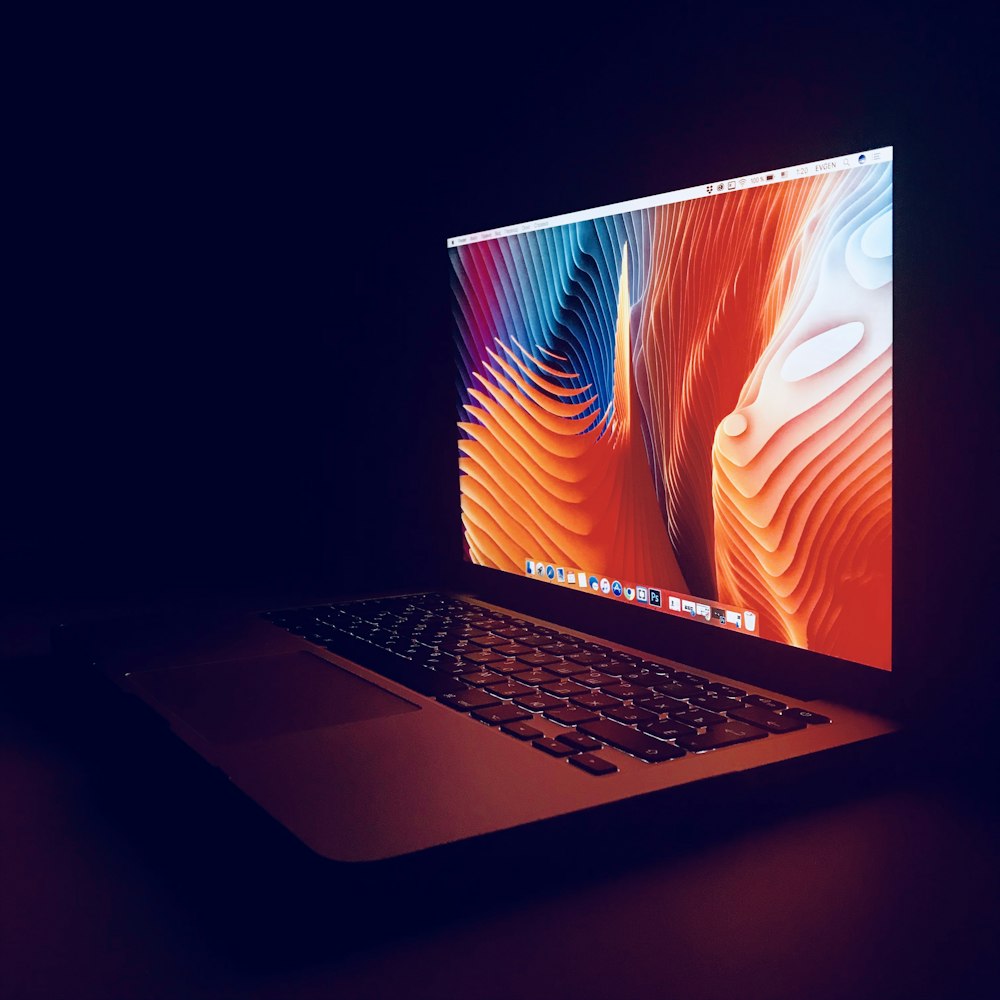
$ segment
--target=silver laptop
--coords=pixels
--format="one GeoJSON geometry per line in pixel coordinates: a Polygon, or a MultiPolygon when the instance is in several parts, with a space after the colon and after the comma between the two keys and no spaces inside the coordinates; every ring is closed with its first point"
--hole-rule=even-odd
{"type": "Polygon", "coordinates": [[[448,239],[459,397],[428,404],[456,408],[454,496],[464,559],[447,585],[432,592],[380,594],[203,620],[98,629],[76,638],[102,670],[168,720],[175,733],[317,853],[340,862],[384,859],[860,744],[896,730],[884,707],[892,698],[892,147],[882,147],[705,182],[679,191],[448,239]]]}

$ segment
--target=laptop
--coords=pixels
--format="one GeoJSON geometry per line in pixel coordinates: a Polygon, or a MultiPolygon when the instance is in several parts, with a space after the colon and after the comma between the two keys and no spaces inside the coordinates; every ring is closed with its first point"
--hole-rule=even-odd
{"type": "Polygon", "coordinates": [[[370,594],[204,619],[101,627],[73,633],[72,646],[168,722],[175,733],[317,854],[338,861],[376,861],[695,786],[868,744],[898,729],[885,710],[892,696],[892,147],[879,147],[705,182],[682,190],[448,238],[458,396],[428,404],[456,410],[453,490],[462,558],[453,575],[433,590],[370,594]]]}

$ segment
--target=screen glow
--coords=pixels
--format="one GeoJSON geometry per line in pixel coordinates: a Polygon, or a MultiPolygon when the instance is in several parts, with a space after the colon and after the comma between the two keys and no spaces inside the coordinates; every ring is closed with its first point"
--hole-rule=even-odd
{"type": "Polygon", "coordinates": [[[562,223],[526,224],[505,236],[448,240],[460,359],[460,481],[466,557],[474,563],[562,585],[888,670],[891,661],[892,150],[880,156],[836,158],[828,168],[761,174],[759,183],[706,185],[690,198],[664,196],[659,203],[562,223]]]}

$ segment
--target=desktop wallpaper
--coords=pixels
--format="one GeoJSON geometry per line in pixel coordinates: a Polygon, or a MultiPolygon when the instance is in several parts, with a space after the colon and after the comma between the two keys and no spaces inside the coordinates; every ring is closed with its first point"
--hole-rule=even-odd
{"type": "Polygon", "coordinates": [[[468,560],[521,575],[530,559],[753,610],[759,636],[887,670],[891,658],[892,163],[845,169],[451,247],[452,287],[459,346],[461,507],[468,560]]]}

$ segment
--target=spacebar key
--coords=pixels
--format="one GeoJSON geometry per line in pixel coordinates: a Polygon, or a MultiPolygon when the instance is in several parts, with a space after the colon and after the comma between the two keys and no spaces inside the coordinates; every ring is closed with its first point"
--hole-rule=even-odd
{"type": "Polygon", "coordinates": [[[399,681],[419,693],[434,698],[462,690],[467,688],[455,678],[428,670],[418,669],[399,677],[399,681]]]}
{"type": "Polygon", "coordinates": [[[434,698],[444,694],[466,690],[466,686],[453,677],[433,671],[413,661],[348,636],[338,636],[337,640],[326,644],[327,649],[367,669],[406,686],[419,693],[434,698]]]}
{"type": "Polygon", "coordinates": [[[416,663],[390,653],[386,653],[376,660],[367,658],[359,661],[361,666],[365,666],[419,693],[432,698],[436,698],[442,695],[467,690],[467,685],[463,684],[454,677],[435,672],[416,663]]]}
{"type": "Polygon", "coordinates": [[[646,735],[614,721],[601,719],[577,725],[579,731],[600,740],[625,752],[649,762],[658,762],[678,758],[685,755],[685,751],[673,745],[646,735]]]}

